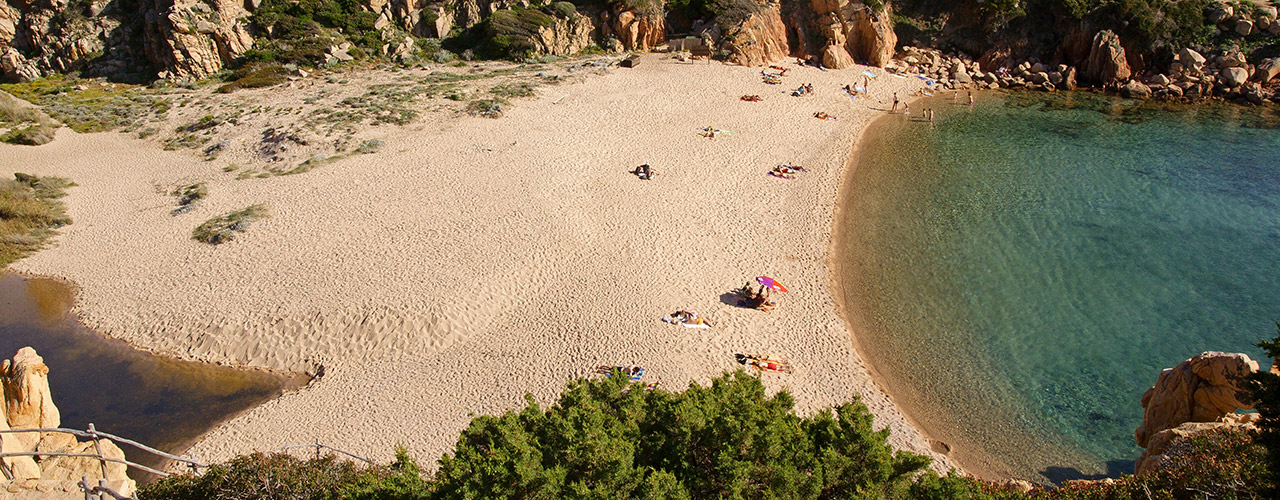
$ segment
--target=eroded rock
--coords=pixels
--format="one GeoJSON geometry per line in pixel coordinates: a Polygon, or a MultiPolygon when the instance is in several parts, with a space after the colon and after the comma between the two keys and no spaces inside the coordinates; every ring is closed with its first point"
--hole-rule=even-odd
{"type": "MultiPolygon", "coordinates": [[[[1258,370],[1258,364],[1242,353],[1205,352],[1162,372],[1157,381],[1142,397],[1141,402],[1144,409],[1143,423],[1135,430],[1135,439],[1140,447],[1149,448],[1153,436],[1188,422],[1215,422],[1239,409],[1247,409],[1253,406],[1246,384],[1246,378],[1258,370]]],[[[1188,85],[1187,92],[1196,87],[1188,85]]]]}

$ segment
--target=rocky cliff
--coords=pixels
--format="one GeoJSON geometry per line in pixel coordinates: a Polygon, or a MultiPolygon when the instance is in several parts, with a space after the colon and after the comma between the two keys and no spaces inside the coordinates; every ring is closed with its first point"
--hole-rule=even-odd
{"type": "MultiPolygon", "coordinates": [[[[78,71],[85,75],[143,82],[158,78],[181,80],[206,78],[219,73],[254,48],[261,54],[289,54],[286,61],[328,64],[346,61],[348,49],[405,61],[416,49],[413,36],[439,38],[459,36],[481,46],[500,36],[489,21],[540,12],[556,19],[523,19],[515,37],[497,42],[522,48],[524,56],[567,55],[594,44],[608,50],[648,50],[665,44],[667,26],[662,2],[555,2],[539,6],[520,0],[359,0],[338,15],[313,15],[298,11],[309,5],[281,0],[5,0],[0,5],[0,76],[9,81],[25,81],[52,74],[78,71]]],[[[844,68],[855,61],[884,66],[892,57],[896,42],[888,4],[874,8],[852,0],[743,0],[732,12],[703,20],[698,35],[719,46],[732,62],[748,65],[768,64],[789,56],[817,59],[829,67],[844,68]]]]}
{"type": "Polygon", "coordinates": [[[1235,414],[1237,409],[1251,409],[1253,405],[1246,384],[1247,376],[1258,371],[1259,365],[1246,354],[1237,353],[1205,352],[1162,372],[1154,385],[1142,396],[1141,403],[1144,409],[1143,422],[1135,432],[1136,444],[1146,449],[1135,463],[1135,470],[1140,474],[1154,467],[1167,447],[1175,438],[1225,426],[1249,426],[1258,419],[1256,414],[1235,414]]]}

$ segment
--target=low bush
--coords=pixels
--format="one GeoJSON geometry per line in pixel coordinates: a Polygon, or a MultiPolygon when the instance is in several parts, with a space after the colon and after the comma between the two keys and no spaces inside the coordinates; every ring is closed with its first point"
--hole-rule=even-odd
{"type": "Polygon", "coordinates": [[[241,210],[210,219],[193,230],[192,238],[198,241],[212,245],[216,245],[233,240],[236,234],[247,230],[251,223],[262,218],[266,217],[266,205],[256,204],[241,210]]]}
{"type": "Polygon", "coordinates": [[[0,181],[0,268],[41,248],[57,229],[71,223],[59,198],[65,194],[65,189],[76,184],[66,179],[55,177],[38,177],[15,172],[13,180],[0,181]]]}
{"type": "Polygon", "coordinates": [[[357,465],[349,461],[338,460],[332,455],[316,459],[302,460],[283,454],[254,454],[237,457],[224,464],[214,465],[201,475],[176,475],[142,486],[139,491],[139,498],[162,498],[168,500],[198,500],[222,498],[234,498],[240,500],[313,499],[345,499],[360,500],[425,498],[428,490],[416,463],[400,448],[393,463],[387,466],[357,465]]]}
{"type": "Polygon", "coordinates": [[[242,88],[258,88],[274,86],[287,81],[288,71],[280,64],[261,62],[249,62],[229,75],[228,81],[216,90],[220,93],[230,93],[242,88]]]}
{"type": "Polygon", "coordinates": [[[28,126],[12,129],[0,136],[0,142],[19,145],[28,145],[35,146],[45,144],[52,141],[57,128],[51,125],[28,125],[28,126]]]}

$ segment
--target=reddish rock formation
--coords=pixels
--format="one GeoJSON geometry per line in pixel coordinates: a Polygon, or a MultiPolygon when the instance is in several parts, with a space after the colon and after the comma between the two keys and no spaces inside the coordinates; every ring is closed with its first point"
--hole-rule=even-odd
{"type": "Polygon", "coordinates": [[[786,36],[786,29],[780,14],[780,5],[772,2],[763,11],[753,14],[736,27],[729,29],[723,38],[723,47],[730,52],[729,62],[746,66],[760,66],[775,62],[787,57],[790,51],[786,36]]]}
{"type": "Polygon", "coordinates": [[[789,3],[782,8],[792,55],[808,58],[817,57],[826,67],[841,68],[859,62],[882,67],[893,57],[897,42],[896,34],[893,32],[889,2],[885,2],[881,10],[875,11],[869,6],[857,1],[843,0],[811,0],[807,3],[789,3]]]}
{"type": "Polygon", "coordinates": [[[600,15],[600,28],[603,37],[613,36],[618,40],[624,50],[648,50],[661,45],[665,42],[665,19],[660,11],[647,13],[628,9],[624,3],[617,3],[600,15]]]}
{"type": "Polygon", "coordinates": [[[855,59],[866,62],[873,66],[883,66],[890,61],[894,55],[897,39],[891,18],[891,8],[889,2],[884,2],[884,8],[878,12],[867,6],[861,9],[856,10],[853,17],[852,29],[847,32],[849,40],[846,46],[855,59]]]}
{"type": "MultiPolygon", "coordinates": [[[[1162,372],[1155,385],[1144,394],[1141,401],[1144,411],[1143,423],[1135,430],[1135,437],[1138,445],[1148,449],[1138,461],[1138,465],[1151,454],[1153,439],[1162,432],[1189,422],[1216,422],[1240,409],[1253,408],[1244,382],[1248,375],[1258,371],[1258,364],[1243,353],[1205,352],[1162,372]]],[[[1166,435],[1163,439],[1171,439],[1166,435]]]]}
{"type": "Polygon", "coordinates": [[[1091,46],[1084,73],[1087,80],[1101,85],[1111,85],[1121,83],[1129,80],[1131,73],[1130,68],[1125,55],[1125,51],[1118,36],[1109,30],[1104,30],[1095,35],[1091,46]]]}

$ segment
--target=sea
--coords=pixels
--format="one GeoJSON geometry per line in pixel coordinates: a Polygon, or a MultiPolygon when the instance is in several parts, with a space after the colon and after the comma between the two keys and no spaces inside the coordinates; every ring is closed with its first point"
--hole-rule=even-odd
{"type": "Polygon", "coordinates": [[[1280,112],[1274,107],[1248,107],[1231,104],[1177,105],[1125,100],[1096,93],[1014,93],[980,93],[974,106],[945,94],[912,105],[914,116],[889,115],[871,124],[852,158],[837,222],[837,285],[858,346],[886,389],[912,420],[963,466],[986,476],[1010,476],[1045,483],[1128,474],[1140,452],[1133,435],[1142,418],[1141,397],[1163,370],[1204,351],[1244,352],[1269,367],[1256,343],[1276,336],[1280,310],[1280,112]],[[933,122],[923,119],[924,108],[937,112],[933,122]]]}

